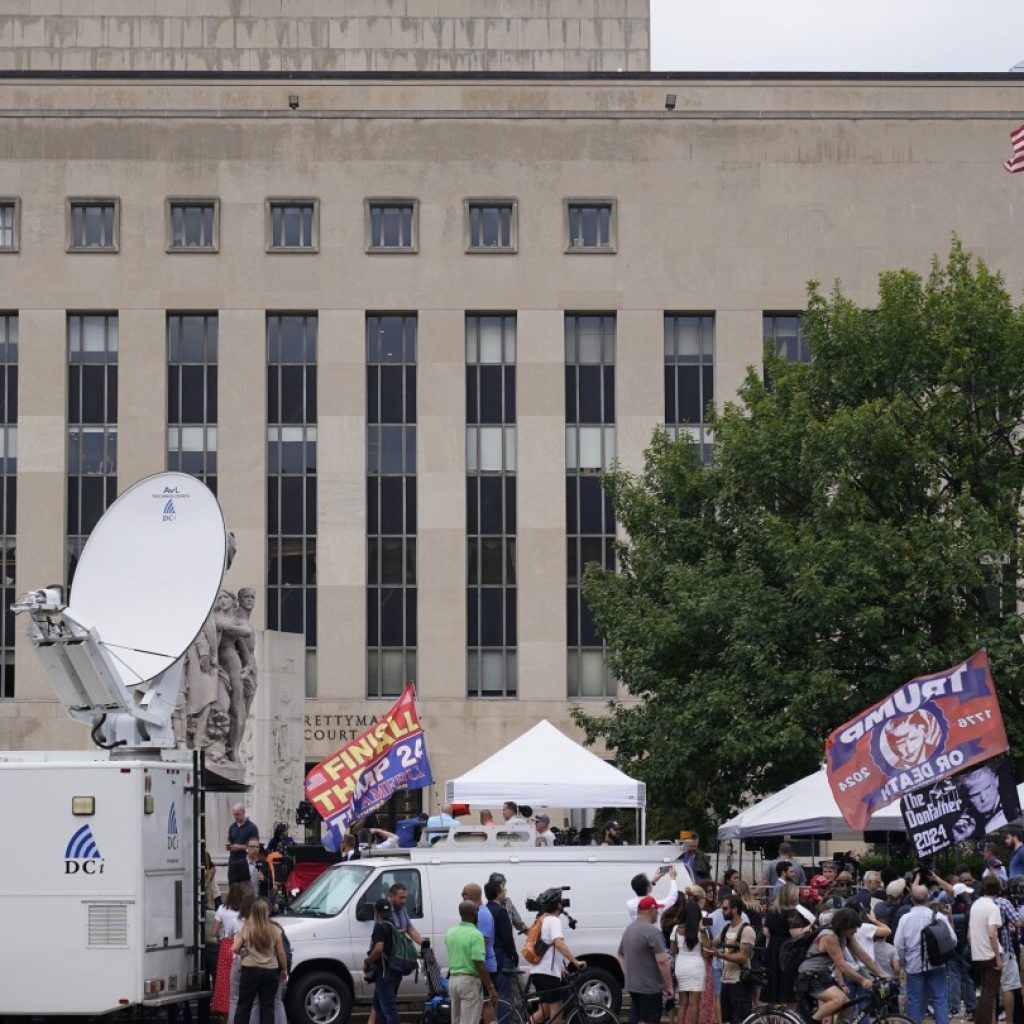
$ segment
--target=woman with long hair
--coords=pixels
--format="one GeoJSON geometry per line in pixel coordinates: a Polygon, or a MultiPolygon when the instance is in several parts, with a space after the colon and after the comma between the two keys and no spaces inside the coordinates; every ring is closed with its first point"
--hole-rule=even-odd
{"type": "Polygon", "coordinates": [[[232,943],[240,927],[239,912],[245,891],[250,887],[244,883],[232,883],[229,888],[227,898],[216,910],[212,933],[212,939],[219,942],[215,974],[214,989],[210,1008],[212,1013],[228,1014],[230,1006],[230,983],[232,964],[232,943]]]}
{"type": "Polygon", "coordinates": [[[666,949],[670,944],[672,931],[681,920],[688,898],[688,890],[682,889],[678,894],[675,902],[664,910],[659,924],[665,939],[666,949]]]}
{"type": "Polygon", "coordinates": [[[793,919],[799,898],[799,889],[794,883],[786,883],[776,889],[773,900],[765,916],[763,932],[767,941],[766,960],[768,983],[766,994],[767,1003],[775,1005],[782,1004],[792,1005],[795,1001],[795,970],[783,971],[780,961],[781,947],[803,926],[793,919]]]}
{"type": "MultiPolygon", "coordinates": [[[[747,919],[754,929],[755,937],[755,945],[753,957],[749,966],[753,969],[764,969],[765,955],[765,938],[763,932],[764,911],[760,902],[753,892],[749,884],[744,880],[737,878],[734,884],[734,892],[741,899],[747,919]]],[[[752,991],[753,1005],[757,1005],[760,1000],[760,988],[754,987],[752,991]]]]}
{"type": "Polygon", "coordinates": [[[249,1024],[253,1004],[258,997],[260,1008],[260,1024],[274,1024],[274,999],[279,987],[287,978],[287,962],[281,929],[270,921],[269,903],[263,898],[255,900],[243,927],[234,940],[233,949],[241,958],[238,1006],[234,1015],[233,1024],[249,1024]]]}
{"type": "Polygon", "coordinates": [[[679,1002],[677,1024],[699,1024],[701,997],[704,991],[707,971],[704,954],[704,949],[710,949],[711,943],[703,911],[705,892],[701,886],[693,886],[687,890],[685,903],[677,914],[677,923],[673,926],[670,937],[671,951],[675,958],[675,976],[679,1002]]]}

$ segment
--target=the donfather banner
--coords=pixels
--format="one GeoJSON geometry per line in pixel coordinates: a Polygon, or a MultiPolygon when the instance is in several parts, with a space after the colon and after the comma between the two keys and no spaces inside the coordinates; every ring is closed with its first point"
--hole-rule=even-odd
{"type": "Polygon", "coordinates": [[[986,651],[979,651],[966,661],[948,670],[913,679],[830,734],[826,742],[826,765],[829,782],[841,813],[852,828],[864,830],[873,814],[902,795],[942,779],[1009,749],[986,651]]]}
{"type": "Polygon", "coordinates": [[[432,776],[426,749],[424,732],[415,710],[414,687],[410,684],[389,711],[355,740],[346,744],[312,770],[304,780],[306,797],[325,821],[343,833],[353,821],[361,819],[379,808],[395,793],[402,790],[423,788],[432,784],[432,776]]]}
{"type": "Polygon", "coordinates": [[[966,840],[979,839],[1019,818],[1021,809],[1010,758],[1000,758],[971,768],[957,775],[908,794],[902,798],[901,809],[909,838],[918,857],[926,858],[952,845],[966,840]]]}

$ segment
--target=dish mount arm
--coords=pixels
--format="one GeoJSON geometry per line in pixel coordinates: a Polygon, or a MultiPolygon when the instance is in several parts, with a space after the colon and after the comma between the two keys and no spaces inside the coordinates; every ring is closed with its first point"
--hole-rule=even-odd
{"type": "Polygon", "coordinates": [[[12,607],[15,614],[27,613],[29,617],[28,636],[58,696],[71,718],[91,726],[93,742],[106,749],[123,746],[156,749],[176,747],[172,719],[183,682],[184,654],[160,673],[149,680],[139,678],[138,685],[128,685],[122,681],[111,654],[95,627],[64,604],[62,587],[51,587],[23,594],[12,607]]]}

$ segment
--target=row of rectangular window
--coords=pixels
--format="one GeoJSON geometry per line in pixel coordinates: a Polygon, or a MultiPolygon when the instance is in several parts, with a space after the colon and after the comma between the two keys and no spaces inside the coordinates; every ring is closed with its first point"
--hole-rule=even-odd
{"type": "MultiPolygon", "coordinates": [[[[314,197],[281,197],[265,199],[265,246],[268,253],[317,253],[320,246],[320,200],[314,197]]],[[[364,244],[366,253],[416,254],[419,250],[419,201],[414,198],[368,198],[364,200],[364,244]]],[[[170,253],[217,253],[220,246],[220,200],[207,197],[184,197],[165,200],[166,251],[170,253]]],[[[464,251],[476,254],[515,254],[518,250],[518,200],[510,198],[471,198],[464,200],[464,251]]],[[[67,199],[67,251],[73,253],[116,253],[120,250],[121,205],[118,197],[77,197],[67,199]]],[[[617,245],[617,202],[613,199],[586,199],[563,199],[563,232],[565,253],[615,253],[617,245]]],[[[15,253],[20,250],[20,198],[0,196],[0,252],[15,253]]]]}

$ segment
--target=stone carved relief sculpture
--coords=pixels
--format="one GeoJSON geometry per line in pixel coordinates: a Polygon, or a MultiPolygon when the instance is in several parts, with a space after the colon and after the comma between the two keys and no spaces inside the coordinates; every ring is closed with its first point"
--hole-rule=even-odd
{"type": "Polygon", "coordinates": [[[249,620],[256,600],[253,588],[242,588],[238,600],[232,592],[222,589],[218,595],[213,611],[187,653],[185,675],[187,727],[187,746],[205,750],[212,763],[238,764],[240,746],[257,685],[257,671],[255,655],[255,631],[249,620]]]}

